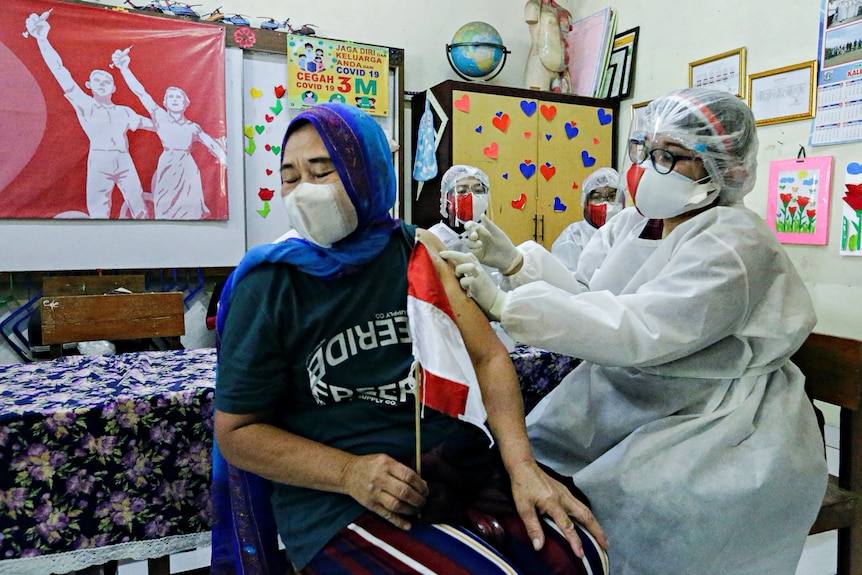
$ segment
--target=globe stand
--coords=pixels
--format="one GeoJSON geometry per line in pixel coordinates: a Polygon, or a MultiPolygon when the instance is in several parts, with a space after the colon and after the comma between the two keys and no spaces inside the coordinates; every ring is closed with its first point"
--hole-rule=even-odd
{"type": "Polygon", "coordinates": [[[507,55],[511,53],[506,47],[499,44],[487,42],[463,42],[459,43],[446,44],[447,58],[450,66],[455,73],[461,78],[468,81],[482,81],[486,82],[491,80],[497,76],[503,69],[507,59],[507,55]],[[458,70],[452,59],[451,52],[453,48],[465,46],[476,47],[489,47],[502,50],[502,57],[500,62],[494,71],[483,77],[470,77],[465,75],[458,70]]]}

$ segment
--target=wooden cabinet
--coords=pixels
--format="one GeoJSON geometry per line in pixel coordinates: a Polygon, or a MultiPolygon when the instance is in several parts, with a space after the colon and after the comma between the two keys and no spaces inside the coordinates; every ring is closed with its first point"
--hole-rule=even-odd
{"type": "Polygon", "coordinates": [[[618,102],[549,92],[452,81],[446,81],[412,98],[414,157],[415,162],[417,134],[426,99],[431,98],[435,130],[441,133],[437,149],[438,174],[435,178],[426,182],[412,181],[412,222],[425,228],[439,221],[439,194],[441,175],[453,164],[469,164],[480,168],[488,174],[491,184],[490,214],[495,223],[502,227],[516,244],[532,238],[548,248],[567,225],[583,218],[580,197],[582,180],[600,166],[614,166],[618,102]]]}

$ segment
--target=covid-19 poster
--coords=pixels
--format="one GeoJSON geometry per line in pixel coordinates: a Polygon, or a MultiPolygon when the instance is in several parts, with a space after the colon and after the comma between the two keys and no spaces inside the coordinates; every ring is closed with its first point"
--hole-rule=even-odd
{"type": "Polygon", "coordinates": [[[372,115],[389,116],[389,48],[360,44],[338,40],[298,35],[287,35],[288,74],[288,107],[293,108],[306,108],[321,102],[339,102],[357,106],[372,115]]]}

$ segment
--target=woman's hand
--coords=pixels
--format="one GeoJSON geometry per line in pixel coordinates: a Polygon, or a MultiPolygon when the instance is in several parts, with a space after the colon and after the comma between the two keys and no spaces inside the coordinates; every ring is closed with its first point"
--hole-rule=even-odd
{"type": "Polygon", "coordinates": [[[409,529],[412,525],[402,516],[417,515],[425,503],[425,498],[428,494],[428,486],[414,470],[383,453],[353,457],[342,471],[344,491],[365,507],[374,512],[397,527],[403,529],[409,529]]]}
{"type": "Polygon", "coordinates": [[[544,533],[541,526],[539,514],[548,515],[560,529],[578,557],[583,557],[583,548],[581,540],[574,526],[573,520],[592,534],[602,548],[607,548],[609,544],[603,530],[587,506],[574,497],[565,486],[549,476],[534,462],[521,464],[516,470],[509,470],[513,494],[517,509],[536,550],[542,549],[544,542],[544,533]]]}

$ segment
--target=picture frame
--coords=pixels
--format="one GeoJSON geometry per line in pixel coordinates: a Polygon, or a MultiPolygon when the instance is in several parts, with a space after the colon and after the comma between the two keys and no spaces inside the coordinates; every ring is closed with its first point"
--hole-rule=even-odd
{"type": "Polygon", "coordinates": [[[706,87],[725,91],[731,93],[740,98],[745,98],[746,82],[746,48],[742,47],[737,49],[728,51],[689,63],[689,87],[706,87]]]}
{"type": "Polygon", "coordinates": [[[637,110],[648,105],[652,100],[643,101],[631,104],[631,117],[633,121],[636,116],[637,110]]]}
{"type": "Polygon", "coordinates": [[[827,243],[830,202],[831,179],[833,156],[821,156],[770,162],[767,201],[767,223],[781,243],[823,245],[827,243]]]}
{"type": "Polygon", "coordinates": [[[757,126],[768,125],[814,118],[815,107],[817,64],[816,60],[809,61],[749,75],[748,80],[748,104],[754,114],[757,126]]]}
{"type": "Polygon", "coordinates": [[[608,80],[604,97],[609,98],[624,99],[632,96],[636,59],[637,45],[639,30],[639,26],[615,35],[611,49],[605,75],[608,80]]]}

